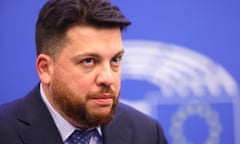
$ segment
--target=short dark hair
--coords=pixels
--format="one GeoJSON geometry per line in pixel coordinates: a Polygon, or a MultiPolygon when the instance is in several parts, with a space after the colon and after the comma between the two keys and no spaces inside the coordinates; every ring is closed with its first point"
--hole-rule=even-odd
{"type": "Polygon", "coordinates": [[[132,23],[125,17],[117,6],[112,4],[109,0],[48,0],[48,2],[44,5],[40,11],[38,19],[36,25],[35,37],[36,45],[36,49],[37,55],[44,53],[52,57],[58,52],[59,48],[64,42],[65,35],[67,30],[71,27],[75,25],[84,24],[90,25],[96,27],[119,27],[121,31],[132,23]]]}

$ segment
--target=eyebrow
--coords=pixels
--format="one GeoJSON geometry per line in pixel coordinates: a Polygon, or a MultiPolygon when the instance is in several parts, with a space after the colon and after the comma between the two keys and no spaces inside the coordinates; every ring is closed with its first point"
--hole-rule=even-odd
{"type": "Polygon", "coordinates": [[[113,56],[115,57],[121,55],[125,54],[124,53],[124,49],[122,50],[113,56]]]}
{"type": "MultiPolygon", "coordinates": [[[[99,58],[101,58],[101,56],[95,53],[91,52],[87,53],[89,52],[81,54],[80,54],[76,56],[75,56],[72,58],[71,59],[72,61],[76,61],[80,58],[86,56],[94,57],[99,58]]],[[[113,56],[112,58],[117,57],[115,56],[123,55],[124,54],[124,50],[122,50],[120,51],[113,56]]]]}

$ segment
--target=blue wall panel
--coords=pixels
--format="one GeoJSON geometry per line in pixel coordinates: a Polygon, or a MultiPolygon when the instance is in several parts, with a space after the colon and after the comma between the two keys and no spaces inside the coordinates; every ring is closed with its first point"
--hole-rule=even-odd
{"type": "MultiPolygon", "coordinates": [[[[239,95],[240,73],[239,61],[240,47],[240,1],[209,1],[205,0],[191,1],[166,1],[150,0],[146,1],[128,0],[111,0],[115,3],[118,4],[124,13],[132,22],[132,24],[123,35],[125,42],[126,54],[126,58],[123,64],[122,101],[133,105],[155,118],[161,123],[168,138],[170,143],[204,143],[208,142],[213,143],[230,144],[238,144],[240,141],[238,137],[240,131],[239,126],[236,121],[239,120],[239,95]],[[175,86],[172,86],[172,82],[175,82],[175,86]]],[[[39,10],[46,0],[40,0],[36,1],[28,0],[17,1],[11,0],[4,0],[0,2],[0,47],[2,51],[0,58],[0,104],[23,96],[39,81],[35,69],[35,57],[34,28],[39,10]]]]}

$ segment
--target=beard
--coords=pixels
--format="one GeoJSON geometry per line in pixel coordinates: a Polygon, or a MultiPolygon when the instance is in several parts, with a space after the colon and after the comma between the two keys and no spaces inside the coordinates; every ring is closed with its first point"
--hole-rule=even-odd
{"type": "Polygon", "coordinates": [[[76,126],[82,129],[87,129],[92,127],[103,126],[109,123],[112,119],[114,115],[115,111],[118,101],[118,97],[119,93],[117,94],[109,87],[102,87],[100,91],[98,92],[93,93],[89,93],[84,96],[80,93],[76,93],[68,87],[68,84],[61,79],[60,74],[56,73],[55,74],[52,83],[52,96],[53,100],[55,103],[63,113],[65,115],[69,118],[74,121],[75,126],[76,126]],[[87,101],[92,98],[103,94],[104,93],[109,93],[112,95],[113,99],[113,103],[108,113],[100,113],[96,112],[97,110],[92,111],[91,108],[87,107],[87,101]]]}

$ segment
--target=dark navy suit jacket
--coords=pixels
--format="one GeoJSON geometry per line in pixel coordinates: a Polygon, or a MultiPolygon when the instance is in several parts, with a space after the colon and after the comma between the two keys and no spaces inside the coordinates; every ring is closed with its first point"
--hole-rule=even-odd
{"type": "MultiPolygon", "coordinates": [[[[41,98],[39,88],[39,84],[26,96],[20,99],[14,101],[10,103],[1,105],[0,108],[0,144],[63,144],[60,135],[48,110],[41,98]]],[[[103,134],[104,144],[167,144],[165,137],[161,128],[157,122],[132,108],[119,102],[116,112],[115,116],[111,123],[104,127],[102,127],[103,134]]]]}

